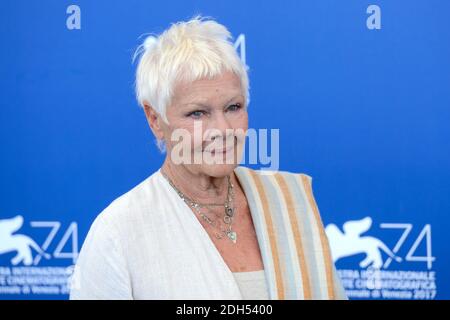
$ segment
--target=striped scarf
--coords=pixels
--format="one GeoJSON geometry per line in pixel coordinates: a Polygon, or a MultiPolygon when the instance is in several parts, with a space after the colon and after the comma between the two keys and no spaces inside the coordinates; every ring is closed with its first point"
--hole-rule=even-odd
{"type": "Polygon", "coordinates": [[[311,176],[279,171],[257,171],[240,166],[234,170],[242,186],[248,202],[262,256],[266,277],[268,282],[269,296],[271,300],[324,299],[346,299],[345,293],[336,272],[332,259],[329,244],[312,191],[311,176]]]}

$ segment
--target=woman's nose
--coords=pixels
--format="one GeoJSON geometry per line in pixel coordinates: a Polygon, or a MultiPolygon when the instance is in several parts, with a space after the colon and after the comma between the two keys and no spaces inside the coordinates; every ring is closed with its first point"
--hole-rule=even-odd
{"type": "Polygon", "coordinates": [[[227,134],[227,129],[233,129],[229,120],[223,112],[217,112],[211,120],[212,120],[209,127],[211,129],[216,129],[213,131],[220,132],[224,138],[227,134]]]}

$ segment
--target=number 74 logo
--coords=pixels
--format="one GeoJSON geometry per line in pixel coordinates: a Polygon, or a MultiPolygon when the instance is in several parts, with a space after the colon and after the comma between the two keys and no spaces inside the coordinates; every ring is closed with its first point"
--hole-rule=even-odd
{"type": "MultiPolygon", "coordinates": [[[[76,222],[72,222],[66,230],[60,241],[58,243],[53,253],[53,257],[57,258],[61,258],[72,259],[73,263],[75,263],[78,256],[78,230],[76,222]],[[71,251],[67,252],[62,252],[63,249],[70,240],[71,251]]],[[[29,224],[35,228],[51,228],[47,236],[47,237],[42,245],[42,250],[45,252],[49,247],[52,243],[61,227],[61,223],[58,221],[33,221],[29,224]]],[[[37,265],[43,256],[39,254],[34,257],[33,264],[37,265]]]]}
{"type": "MultiPolygon", "coordinates": [[[[411,247],[406,255],[404,259],[407,261],[426,262],[428,270],[432,268],[432,264],[435,259],[432,255],[432,250],[431,227],[428,223],[423,228],[411,247]],[[414,255],[416,251],[420,244],[424,239],[426,243],[426,256],[420,256],[414,255]]],[[[403,232],[392,250],[394,254],[400,250],[411,231],[413,227],[413,224],[395,223],[382,223],[379,227],[386,229],[403,229],[403,232]]],[[[393,260],[390,256],[384,263],[383,268],[387,268],[393,260]]]]}
{"type": "Polygon", "coordinates": [[[432,255],[431,228],[430,224],[426,224],[412,245],[404,259],[396,255],[404,244],[413,227],[413,224],[395,223],[384,223],[379,226],[384,229],[403,229],[403,232],[392,250],[380,239],[370,235],[364,235],[372,227],[372,218],[369,216],[361,219],[348,221],[343,224],[342,231],[336,224],[330,224],[326,226],[325,230],[328,237],[334,262],[343,258],[359,254],[364,253],[366,257],[358,264],[362,268],[366,268],[370,267],[376,269],[387,268],[393,260],[399,263],[403,261],[416,261],[426,262],[428,269],[431,269],[432,263],[435,259],[432,255]],[[416,251],[423,240],[426,240],[426,256],[421,256],[415,255],[416,251]],[[384,262],[382,251],[389,257],[384,262]]]}

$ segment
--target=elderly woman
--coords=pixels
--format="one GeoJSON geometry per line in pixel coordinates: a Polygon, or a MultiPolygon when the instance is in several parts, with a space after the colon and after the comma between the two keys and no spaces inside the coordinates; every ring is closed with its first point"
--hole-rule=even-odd
{"type": "Polygon", "coordinates": [[[246,67],[239,58],[230,40],[230,34],[226,28],[214,21],[197,17],[190,21],[174,24],[157,38],[150,36],[138,50],[140,57],[136,77],[136,91],[138,100],[143,108],[150,127],[159,144],[166,149],[166,158],[161,168],[134,188],[111,203],[95,220],[84,243],[72,278],[71,299],[335,299],[346,298],[335,269],[327,240],[311,188],[311,179],[308,175],[283,172],[263,172],[239,166],[248,125],[247,103],[249,86],[246,67]]]}

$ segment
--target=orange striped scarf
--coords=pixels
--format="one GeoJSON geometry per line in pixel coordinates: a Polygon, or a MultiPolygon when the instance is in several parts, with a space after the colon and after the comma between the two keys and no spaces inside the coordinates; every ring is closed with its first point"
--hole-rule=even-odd
{"type": "Polygon", "coordinates": [[[332,259],[328,241],[312,191],[311,176],[279,171],[257,171],[241,166],[236,168],[235,172],[247,198],[262,256],[269,292],[270,299],[288,300],[307,299],[346,299],[345,293],[336,272],[332,259]]]}

